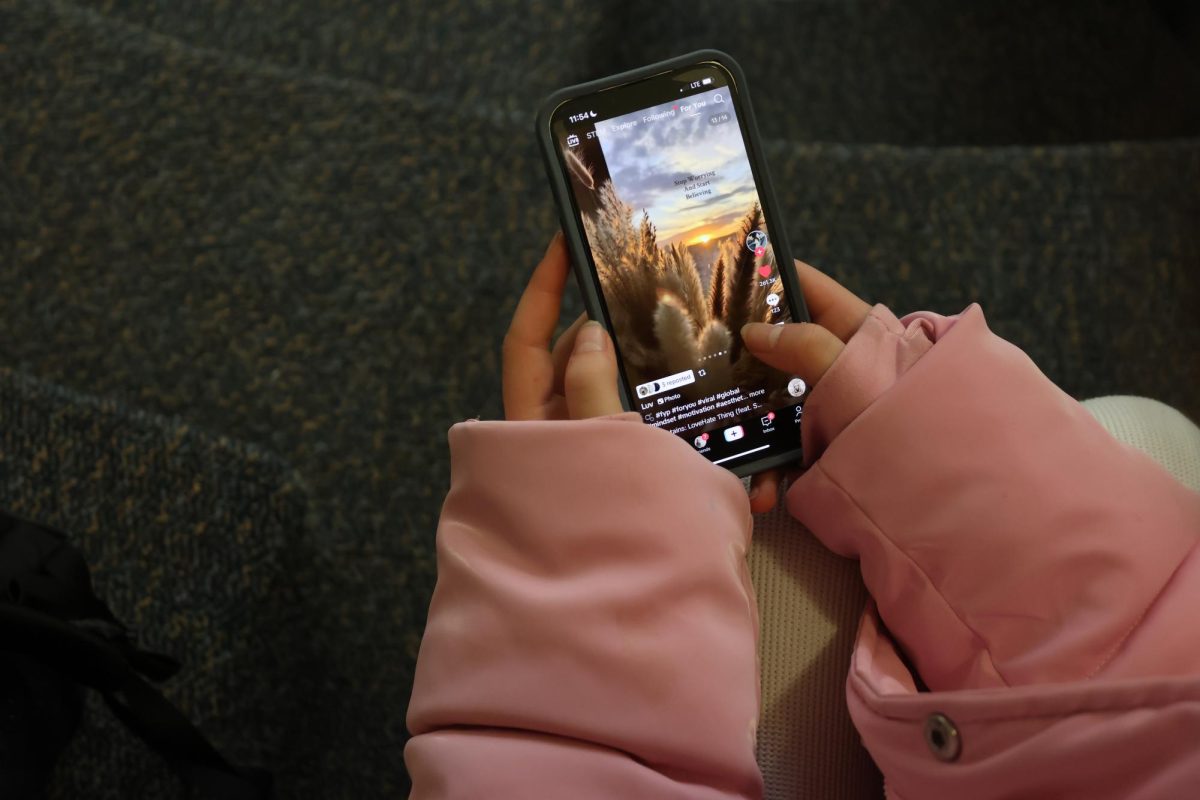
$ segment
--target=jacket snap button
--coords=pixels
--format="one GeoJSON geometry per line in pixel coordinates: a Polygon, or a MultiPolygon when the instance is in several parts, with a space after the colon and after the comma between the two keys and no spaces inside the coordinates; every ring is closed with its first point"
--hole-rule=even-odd
{"type": "Polygon", "coordinates": [[[961,738],[955,725],[948,717],[940,713],[932,713],[926,720],[924,727],[924,738],[932,754],[942,762],[951,762],[957,760],[961,752],[961,738]]]}

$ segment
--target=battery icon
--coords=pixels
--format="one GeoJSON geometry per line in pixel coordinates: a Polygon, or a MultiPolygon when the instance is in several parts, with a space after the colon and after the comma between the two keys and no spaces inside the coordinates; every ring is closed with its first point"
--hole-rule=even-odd
{"type": "Polygon", "coordinates": [[[713,79],[710,77],[702,79],[702,85],[708,85],[712,83],[713,79]]]}

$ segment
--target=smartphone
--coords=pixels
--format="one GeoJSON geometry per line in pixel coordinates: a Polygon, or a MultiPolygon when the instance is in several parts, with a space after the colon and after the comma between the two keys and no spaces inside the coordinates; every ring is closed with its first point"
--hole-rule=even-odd
{"type": "Polygon", "coordinates": [[[556,92],[541,107],[535,126],[588,316],[604,324],[615,342],[623,403],[648,423],[679,436],[703,456],[740,476],[801,460],[800,425],[807,387],[800,377],[775,370],[748,354],[739,330],[749,321],[777,324],[808,319],[783,226],[780,222],[743,73],[729,55],[708,49],[556,92]]]}

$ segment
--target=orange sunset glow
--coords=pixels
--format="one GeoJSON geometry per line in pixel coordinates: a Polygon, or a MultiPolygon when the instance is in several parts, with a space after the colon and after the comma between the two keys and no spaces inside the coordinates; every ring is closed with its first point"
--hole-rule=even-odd
{"type": "Polygon", "coordinates": [[[718,240],[736,231],[739,223],[736,221],[730,224],[719,226],[708,224],[701,225],[674,238],[675,241],[682,241],[689,245],[707,244],[714,240],[718,240]]]}

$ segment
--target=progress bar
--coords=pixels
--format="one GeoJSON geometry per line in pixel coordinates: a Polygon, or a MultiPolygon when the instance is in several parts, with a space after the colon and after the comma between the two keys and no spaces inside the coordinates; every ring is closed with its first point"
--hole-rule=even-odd
{"type": "Polygon", "coordinates": [[[771,445],[768,444],[731,456],[726,457],[712,462],[714,464],[718,464],[735,459],[769,448],[771,445]]]}

